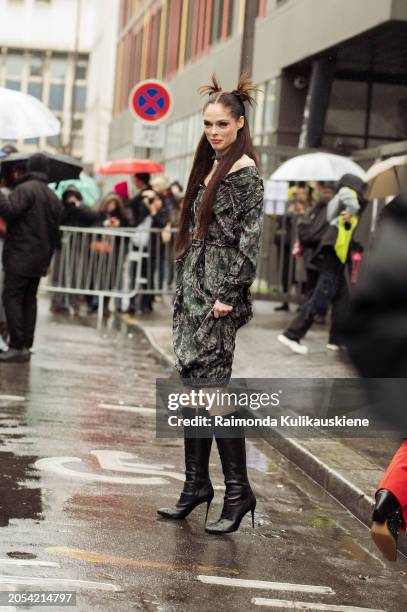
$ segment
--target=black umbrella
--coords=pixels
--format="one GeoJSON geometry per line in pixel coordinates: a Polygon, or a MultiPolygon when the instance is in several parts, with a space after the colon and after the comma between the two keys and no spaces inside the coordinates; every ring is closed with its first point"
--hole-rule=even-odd
{"type": "MultiPolygon", "coordinates": [[[[45,152],[41,154],[48,158],[49,162],[49,183],[53,182],[58,183],[64,180],[71,180],[78,179],[83,169],[82,164],[78,161],[71,157],[63,155],[45,152]]],[[[1,160],[1,165],[4,166],[14,163],[23,163],[28,161],[32,154],[22,153],[10,154],[4,159],[1,160]]]]}

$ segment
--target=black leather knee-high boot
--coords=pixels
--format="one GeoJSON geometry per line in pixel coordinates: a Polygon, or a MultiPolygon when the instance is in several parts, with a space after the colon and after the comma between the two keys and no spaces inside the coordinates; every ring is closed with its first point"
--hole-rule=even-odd
{"type": "MultiPolygon", "coordinates": [[[[194,508],[203,503],[207,503],[206,518],[214,495],[214,491],[209,476],[209,460],[212,443],[212,437],[202,438],[196,437],[193,428],[184,427],[185,467],[185,479],[184,486],[179,499],[175,506],[167,508],[161,508],[157,510],[158,514],[166,518],[177,519],[184,519],[194,508]]],[[[184,409],[183,414],[185,418],[191,418],[198,413],[193,409],[184,409]]]]}
{"type": "MultiPolygon", "coordinates": [[[[252,515],[252,524],[254,528],[254,512],[256,505],[256,498],[249,483],[247,473],[244,427],[232,427],[229,431],[232,437],[221,437],[227,435],[227,429],[223,432],[215,431],[215,437],[222,465],[226,488],[223,508],[219,520],[206,526],[206,532],[213,534],[224,534],[234,532],[239,528],[241,521],[245,514],[251,511],[252,515]]],[[[239,412],[232,414],[224,418],[239,417],[239,412]]]]}

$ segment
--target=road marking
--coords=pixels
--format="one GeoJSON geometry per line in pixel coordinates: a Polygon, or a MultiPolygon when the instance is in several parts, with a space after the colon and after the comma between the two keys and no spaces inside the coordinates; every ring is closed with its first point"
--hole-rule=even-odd
{"type": "Polygon", "coordinates": [[[1,575],[0,578],[0,585],[5,586],[11,585],[26,586],[38,586],[46,588],[47,590],[58,589],[62,590],[72,588],[78,588],[99,590],[108,591],[117,591],[122,589],[114,584],[70,579],[52,579],[48,577],[44,578],[1,575]]]}
{"type": "Polygon", "coordinates": [[[203,571],[221,571],[230,574],[239,574],[240,569],[226,568],[215,566],[205,566],[190,564],[180,565],[182,564],[166,563],[118,557],[85,550],[75,549],[67,547],[50,547],[45,550],[50,554],[58,555],[94,563],[101,563],[105,564],[133,566],[148,569],[157,569],[165,571],[171,570],[174,571],[186,571],[190,572],[203,571]]]}
{"type": "Polygon", "coordinates": [[[48,567],[52,567],[61,568],[60,564],[53,562],[42,561],[38,560],[24,559],[0,559],[0,565],[6,565],[29,566],[48,567]]]}
{"type": "Polygon", "coordinates": [[[6,395],[0,395],[0,401],[5,401],[22,402],[26,400],[26,397],[22,396],[6,395]]]}
{"type": "Polygon", "coordinates": [[[351,606],[331,605],[311,602],[289,601],[285,600],[261,598],[254,598],[250,601],[256,605],[277,608],[304,610],[319,611],[342,612],[386,612],[385,610],[379,609],[364,608],[351,606]]]}
{"type": "Polygon", "coordinates": [[[145,477],[143,478],[119,476],[107,476],[87,472],[83,472],[66,467],[65,463],[83,463],[81,459],[76,457],[52,457],[38,460],[34,465],[37,469],[51,472],[60,476],[76,480],[82,480],[90,482],[102,482],[108,484],[141,485],[159,485],[168,484],[167,479],[156,477],[145,477]]]}
{"type": "Polygon", "coordinates": [[[149,408],[141,406],[136,406],[116,404],[101,403],[98,404],[98,408],[106,410],[121,411],[134,413],[138,414],[142,414],[148,416],[154,416],[156,412],[156,408],[149,408]]]}
{"type": "Polygon", "coordinates": [[[264,589],[270,590],[303,592],[317,594],[326,594],[333,595],[336,593],[330,587],[326,586],[310,585],[272,582],[266,581],[229,578],[214,576],[198,575],[197,579],[206,584],[211,584],[236,587],[264,589]]]}
{"type": "Polygon", "coordinates": [[[136,457],[130,453],[120,451],[104,450],[94,450],[90,453],[97,458],[102,469],[110,471],[118,471],[130,473],[134,473],[164,476],[173,478],[180,481],[184,481],[185,477],[183,474],[171,471],[163,471],[173,468],[173,466],[157,464],[145,464],[125,461],[136,457]]]}

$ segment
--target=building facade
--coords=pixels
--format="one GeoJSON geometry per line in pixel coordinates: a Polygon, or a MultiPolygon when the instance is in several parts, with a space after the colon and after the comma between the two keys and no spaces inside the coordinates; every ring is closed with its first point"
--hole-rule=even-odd
{"type": "Polygon", "coordinates": [[[201,101],[197,92],[199,86],[209,82],[212,73],[217,72],[224,89],[233,88],[238,78],[246,1],[258,2],[253,60],[253,80],[261,89],[257,96],[257,105],[249,115],[254,141],[260,154],[262,174],[267,176],[275,165],[298,149],[324,148],[342,154],[358,155],[367,150],[372,151],[407,139],[407,55],[405,49],[407,30],[407,2],[402,0],[224,0],[121,0],[118,37],[114,116],[110,132],[109,156],[113,158],[133,154],[146,154],[133,139],[133,120],[128,110],[128,95],[134,85],[142,79],[152,77],[162,79],[171,87],[175,101],[173,113],[167,122],[166,146],[153,154],[164,162],[168,176],[184,181],[191,166],[194,149],[202,132],[201,101]]]}
{"type": "Polygon", "coordinates": [[[67,153],[83,160],[90,165],[97,164],[106,159],[108,134],[112,108],[117,27],[118,1],[113,0],[0,0],[0,86],[28,93],[38,98],[50,108],[62,123],[62,134],[49,138],[33,139],[17,143],[19,150],[49,149],[67,153]],[[103,73],[105,81],[99,78],[103,73]]]}

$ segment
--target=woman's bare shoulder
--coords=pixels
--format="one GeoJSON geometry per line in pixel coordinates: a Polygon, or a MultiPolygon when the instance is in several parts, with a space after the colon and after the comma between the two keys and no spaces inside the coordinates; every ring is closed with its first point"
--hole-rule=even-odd
{"type": "Polygon", "coordinates": [[[246,167],[256,167],[255,161],[247,155],[245,154],[238,160],[237,160],[231,168],[229,172],[230,173],[232,173],[246,167]]]}

